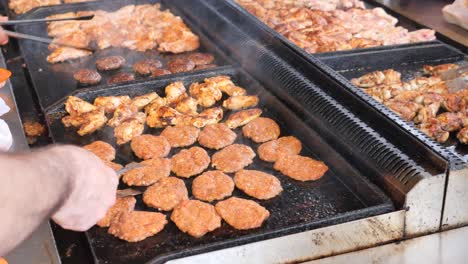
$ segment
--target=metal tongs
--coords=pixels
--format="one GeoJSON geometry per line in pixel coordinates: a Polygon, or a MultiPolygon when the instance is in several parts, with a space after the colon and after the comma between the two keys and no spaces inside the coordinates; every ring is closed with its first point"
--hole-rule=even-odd
{"type": "MultiPolygon", "coordinates": [[[[130,188],[126,188],[128,189],[118,190],[117,191],[117,197],[124,198],[122,197],[134,196],[139,195],[143,193],[142,191],[130,188]]],[[[124,168],[118,171],[117,170],[117,175],[119,178],[124,174],[131,170],[138,168],[144,167],[145,166],[135,162],[133,162],[128,164],[124,167],[124,168]]]]}
{"type": "MultiPolygon", "coordinates": [[[[62,43],[54,41],[50,38],[41,37],[27,34],[20,33],[7,30],[4,30],[5,34],[12,38],[23,39],[31,40],[43,43],[50,44],[78,49],[91,51],[95,51],[92,49],[87,47],[77,46],[72,44],[66,43],[62,43]]],[[[91,20],[95,15],[86,15],[88,16],[83,16],[67,18],[39,19],[17,20],[12,20],[0,22],[0,26],[16,25],[36,23],[46,23],[58,21],[68,21],[72,20],[74,21],[87,20],[91,20]]]]}
{"type": "Polygon", "coordinates": [[[460,91],[464,89],[468,89],[468,64],[455,69],[449,70],[442,73],[441,76],[442,80],[444,80],[449,89],[450,92],[456,92],[460,91]]]}

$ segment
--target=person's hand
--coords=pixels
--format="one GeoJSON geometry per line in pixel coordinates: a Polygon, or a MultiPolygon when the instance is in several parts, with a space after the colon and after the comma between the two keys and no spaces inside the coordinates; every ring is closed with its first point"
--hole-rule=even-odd
{"type": "Polygon", "coordinates": [[[61,146],[51,149],[65,158],[67,162],[63,164],[68,175],[70,188],[64,202],[58,210],[53,214],[52,219],[63,228],[76,231],[86,231],[104,217],[107,211],[115,202],[118,179],[114,171],[105,165],[100,159],[90,152],[80,148],[71,146],[61,146]]]}
{"type": "MultiPolygon", "coordinates": [[[[3,29],[3,28],[0,27],[0,45],[4,45],[8,43],[9,39],[8,35],[6,35],[3,29]]],[[[8,17],[4,16],[0,16],[0,22],[8,21],[8,17]]]]}

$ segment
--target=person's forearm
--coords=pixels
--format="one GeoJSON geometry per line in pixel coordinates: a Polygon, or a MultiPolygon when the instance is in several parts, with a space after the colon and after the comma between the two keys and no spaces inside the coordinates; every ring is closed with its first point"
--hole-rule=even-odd
{"type": "Polygon", "coordinates": [[[66,153],[62,153],[63,150],[51,148],[47,150],[29,154],[9,155],[0,154],[0,242],[0,256],[4,255],[20,243],[26,238],[63,203],[63,201],[69,188],[69,182],[64,170],[66,161],[66,153]]]}

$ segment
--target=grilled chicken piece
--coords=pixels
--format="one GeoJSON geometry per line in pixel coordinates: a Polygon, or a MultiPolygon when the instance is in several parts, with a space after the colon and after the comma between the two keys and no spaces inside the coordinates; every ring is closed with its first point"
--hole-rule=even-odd
{"type": "Polygon", "coordinates": [[[432,41],[436,39],[435,32],[434,30],[426,29],[421,29],[411,32],[407,33],[409,34],[410,42],[412,43],[421,42],[432,41]]]}
{"type": "Polygon", "coordinates": [[[134,117],[138,112],[138,108],[135,105],[131,104],[122,104],[114,111],[114,115],[112,119],[109,120],[108,125],[112,127],[115,127],[119,125],[123,122],[134,117]]]}
{"type": "Polygon", "coordinates": [[[187,96],[186,93],[186,89],[183,83],[181,82],[176,82],[169,84],[165,89],[165,91],[167,104],[177,103],[178,101],[187,96]]]}
{"type": "Polygon", "coordinates": [[[458,93],[449,93],[443,95],[444,99],[442,106],[444,109],[450,112],[458,112],[460,111],[467,106],[468,102],[468,100],[464,99],[465,97],[458,93]]]}
{"type": "Polygon", "coordinates": [[[457,133],[457,137],[460,142],[464,144],[468,144],[468,126],[462,129],[457,133]]]}
{"type": "Polygon", "coordinates": [[[107,121],[107,117],[105,116],[105,112],[103,108],[99,108],[94,110],[76,115],[69,115],[62,118],[62,122],[65,127],[72,127],[79,128],[78,134],[82,136],[92,133],[101,128],[107,121]]]}
{"type": "Polygon", "coordinates": [[[65,103],[65,109],[69,114],[73,116],[92,111],[97,109],[97,107],[77,97],[73,96],[69,96],[66,102],[65,103]]]}
{"type": "Polygon", "coordinates": [[[138,110],[142,110],[143,109],[149,104],[153,101],[160,97],[159,96],[156,92],[152,92],[144,95],[133,98],[132,104],[138,108],[138,110]]]}
{"type": "Polygon", "coordinates": [[[414,79],[413,79],[410,81],[403,84],[403,88],[406,90],[414,90],[421,89],[433,86],[434,85],[436,85],[441,82],[441,79],[438,77],[418,77],[414,79]]]}
{"type": "Polygon", "coordinates": [[[193,83],[190,87],[190,95],[196,99],[197,99],[198,104],[199,104],[204,107],[212,107],[217,101],[221,100],[222,96],[222,92],[214,85],[206,83],[193,83]]]}
{"type": "Polygon", "coordinates": [[[106,113],[113,113],[120,105],[124,104],[128,104],[132,101],[131,100],[129,96],[108,96],[104,97],[97,97],[94,101],[94,106],[104,108],[106,113]]]}
{"type": "Polygon", "coordinates": [[[433,66],[429,65],[425,65],[423,66],[424,72],[426,75],[433,76],[439,76],[444,72],[448,70],[455,69],[459,68],[459,66],[455,64],[442,64],[440,65],[433,66]]]}
{"type": "Polygon", "coordinates": [[[205,110],[199,114],[200,115],[194,117],[190,120],[190,124],[196,127],[201,128],[211,124],[215,124],[221,121],[224,115],[223,109],[220,107],[214,107],[205,110]]]}
{"type": "Polygon", "coordinates": [[[442,129],[446,131],[451,132],[459,130],[462,128],[462,124],[461,115],[460,115],[456,113],[446,112],[437,116],[436,118],[442,129]]]}
{"type": "Polygon", "coordinates": [[[130,119],[126,121],[117,126],[114,130],[114,135],[117,141],[117,144],[121,145],[131,141],[134,138],[143,134],[144,128],[144,120],[142,123],[141,120],[135,119],[130,119]]]}
{"type": "Polygon", "coordinates": [[[443,130],[437,119],[430,119],[426,122],[419,125],[419,129],[424,133],[430,137],[435,139],[438,143],[443,143],[447,141],[450,135],[447,131],[443,130]]]}
{"type": "Polygon", "coordinates": [[[386,106],[396,113],[405,120],[407,121],[411,121],[416,115],[418,111],[421,107],[419,104],[413,102],[407,101],[406,102],[396,101],[392,99],[386,102],[385,103],[386,106]]]}
{"type": "Polygon", "coordinates": [[[368,88],[373,87],[379,85],[388,85],[397,84],[401,83],[401,75],[399,72],[395,71],[392,69],[387,69],[389,70],[381,71],[377,71],[366,74],[358,78],[352,79],[351,82],[355,85],[362,88],[368,88]]]}
{"type": "Polygon", "coordinates": [[[150,112],[147,117],[146,121],[149,127],[155,128],[159,128],[167,126],[174,126],[180,124],[184,124],[185,122],[184,115],[176,110],[170,107],[166,106],[161,107],[155,111],[150,112]]]}
{"type": "Polygon", "coordinates": [[[234,110],[239,110],[248,108],[256,106],[258,104],[259,100],[258,96],[232,96],[223,102],[223,106],[227,109],[234,110]]]}
{"type": "Polygon", "coordinates": [[[442,104],[442,103],[444,100],[444,96],[440,94],[436,93],[425,93],[415,98],[415,102],[421,104],[426,105],[430,105],[436,103],[442,104]]]}
{"type": "Polygon", "coordinates": [[[107,121],[107,116],[106,118],[104,109],[98,109],[93,111],[85,113],[80,116],[83,120],[83,122],[80,127],[77,133],[81,136],[87,135],[93,133],[105,125],[107,121]]]}
{"type": "Polygon", "coordinates": [[[243,110],[230,115],[226,121],[226,124],[229,128],[234,129],[236,128],[247,124],[253,120],[257,118],[262,114],[262,110],[257,108],[252,109],[244,110],[243,110]]]}
{"type": "Polygon", "coordinates": [[[398,91],[394,93],[397,95],[393,96],[392,100],[404,102],[405,101],[415,101],[422,93],[418,91],[411,90],[409,91],[398,91]]]}
{"type": "Polygon", "coordinates": [[[58,5],[61,3],[60,0],[10,0],[8,3],[10,9],[11,9],[17,14],[23,14],[37,7],[43,6],[54,5],[58,5]]]}
{"type": "Polygon", "coordinates": [[[426,105],[420,109],[417,115],[414,119],[413,121],[417,124],[420,123],[424,123],[428,121],[428,120],[436,117],[438,111],[439,111],[441,104],[440,102],[434,102],[434,103],[426,105]]]}
{"type": "Polygon", "coordinates": [[[190,115],[198,115],[197,109],[198,105],[198,103],[196,99],[192,97],[185,97],[184,99],[180,100],[177,104],[175,109],[181,113],[183,114],[190,115]]]}
{"type": "Polygon", "coordinates": [[[145,113],[150,114],[157,111],[160,108],[167,105],[167,101],[166,98],[158,97],[145,107],[145,113]]]}
{"type": "Polygon", "coordinates": [[[204,80],[205,84],[213,86],[220,90],[221,92],[225,93],[230,96],[235,96],[246,95],[247,93],[245,89],[237,86],[232,82],[230,77],[221,75],[222,76],[219,76],[208,78],[204,80]]]}
{"type": "Polygon", "coordinates": [[[81,31],[74,31],[76,32],[71,32],[67,34],[56,36],[53,41],[49,47],[52,50],[59,47],[61,45],[73,45],[73,47],[86,48],[87,48],[91,40],[90,38],[85,32],[81,31]]]}
{"type": "Polygon", "coordinates": [[[198,36],[192,33],[190,29],[179,19],[180,22],[172,25],[164,30],[160,39],[157,40],[159,45],[158,50],[162,52],[180,53],[189,51],[193,51],[199,48],[200,44],[198,36]]]}
{"type": "Polygon", "coordinates": [[[47,57],[47,61],[50,63],[56,63],[65,61],[75,59],[82,57],[89,56],[93,53],[89,51],[82,49],[78,49],[67,47],[61,46],[55,49],[54,49],[52,53],[47,57]]]}

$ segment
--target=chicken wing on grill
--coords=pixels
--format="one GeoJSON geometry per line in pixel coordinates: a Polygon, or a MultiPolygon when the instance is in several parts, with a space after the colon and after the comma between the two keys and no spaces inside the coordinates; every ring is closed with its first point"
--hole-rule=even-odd
{"type": "Polygon", "coordinates": [[[89,112],[97,109],[97,107],[77,97],[73,96],[69,96],[66,102],[65,103],[65,109],[69,114],[73,116],[75,115],[79,115],[83,113],[89,112]]]}
{"type": "Polygon", "coordinates": [[[255,109],[242,110],[231,115],[230,115],[226,121],[226,124],[229,128],[234,129],[241,126],[248,124],[251,121],[257,118],[262,114],[262,110],[257,108],[253,108],[255,109]]]}
{"type": "Polygon", "coordinates": [[[246,95],[247,93],[245,89],[241,87],[236,86],[231,80],[232,79],[228,76],[215,76],[217,77],[213,77],[205,79],[204,82],[208,85],[214,86],[222,92],[225,93],[230,96],[235,96],[246,95]]]}
{"type": "Polygon", "coordinates": [[[113,118],[109,120],[108,125],[112,127],[115,127],[119,125],[123,122],[134,117],[138,112],[138,108],[135,105],[131,104],[123,104],[118,107],[117,108],[114,112],[113,118]]]}
{"type": "Polygon", "coordinates": [[[366,74],[358,78],[352,79],[351,82],[357,86],[363,88],[368,88],[383,84],[384,85],[388,85],[397,84],[401,83],[401,74],[398,72],[391,69],[387,69],[389,70],[381,71],[377,71],[366,74]]]}
{"type": "Polygon", "coordinates": [[[159,128],[167,126],[171,126],[181,124],[183,124],[185,119],[183,114],[172,108],[167,106],[163,106],[161,107],[155,111],[149,113],[147,117],[146,121],[149,127],[155,128],[159,128]]]}
{"type": "Polygon", "coordinates": [[[165,91],[167,104],[177,103],[179,101],[183,98],[187,96],[186,91],[186,89],[183,83],[179,81],[180,82],[176,82],[172,83],[165,88],[165,91]]]}
{"type": "Polygon", "coordinates": [[[404,120],[409,121],[413,120],[413,119],[416,115],[418,111],[421,107],[422,106],[418,104],[413,102],[408,101],[406,102],[392,100],[388,100],[390,101],[385,102],[385,105],[396,113],[404,119],[404,120]]]}
{"type": "Polygon", "coordinates": [[[196,99],[192,97],[185,97],[184,99],[180,100],[177,104],[175,109],[181,113],[183,114],[190,115],[198,115],[197,109],[198,105],[198,103],[196,99]]]}
{"type": "Polygon", "coordinates": [[[113,113],[119,106],[123,104],[127,104],[131,103],[131,100],[129,96],[106,96],[104,97],[97,97],[94,101],[94,106],[104,108],[106,113],[113,113]]]}
{"type": "Polygon", "coordinates": [[[455,69],[459,68],[459,65],[453,64],[442,64],[440,65],[433,66],[429,65],[424,65],[423,68],[425,74],[431,76],[440,76],[441,74],[442,73],[448,70],[455,69]]]}
{"type": "Polygon", "coordinates": [[[134,138],[143,134],[144,128],[144,119],[142,123],[141,120],[134,118],[135,119],[130,119],[124,122],[117,126],[114,130],[114,135],[117,141],[117,144],[121,145],[126,143],[130,141],[134,138]]]}
{"type": "Polygon", "coordinates": [[[443,143],[447,141],[450,135],[448,131],[443,130],[442,127],[437,119],[430,119],[423,123],[418,126],[420,130],[428,136],[435,139],[438,143],[443,143]]]}
{"type": "Polygon", "coordinates": [[[156,92],[152,92],[147,94],[133,98],[132,104],[138,108],[138,110],[142,110],[143,109],[149,104],[153,101],[160,97],[159,96],[156,92]]]}
{"type": "Polygon", "coordinates": [[[191,125],[195,126],[196,127],[201,128],[211,124],[215,124],[221,121],[223,117],[224,113],[222,108],[220,107],[215,107],[204,110],[197,116],[193,117],[190,121],[191,125]]]}
{"type": "Polygon", "coordinates": [[[248,108],[256,106],[258,104],[259,100],[258,96],[232,96],[223,102],[223,106],[227,109],[234,110],[239,110],[248,108]]]}
{"type": "Polygon", "coordinates": [[[190,95],[196,99],[197,99],[198,104],[199,104],[204,107],[212,107],[217,101],[221,100],[222,96],[222,92],[214,85],[207,83],[193,83],[190,87],[190,95]]]}
{"type": "Polygon", "coordinates": [[[462,129],[457,133],[457,137],[460,142],[464,144],[468,144],[468,126],[462,129]]]}

